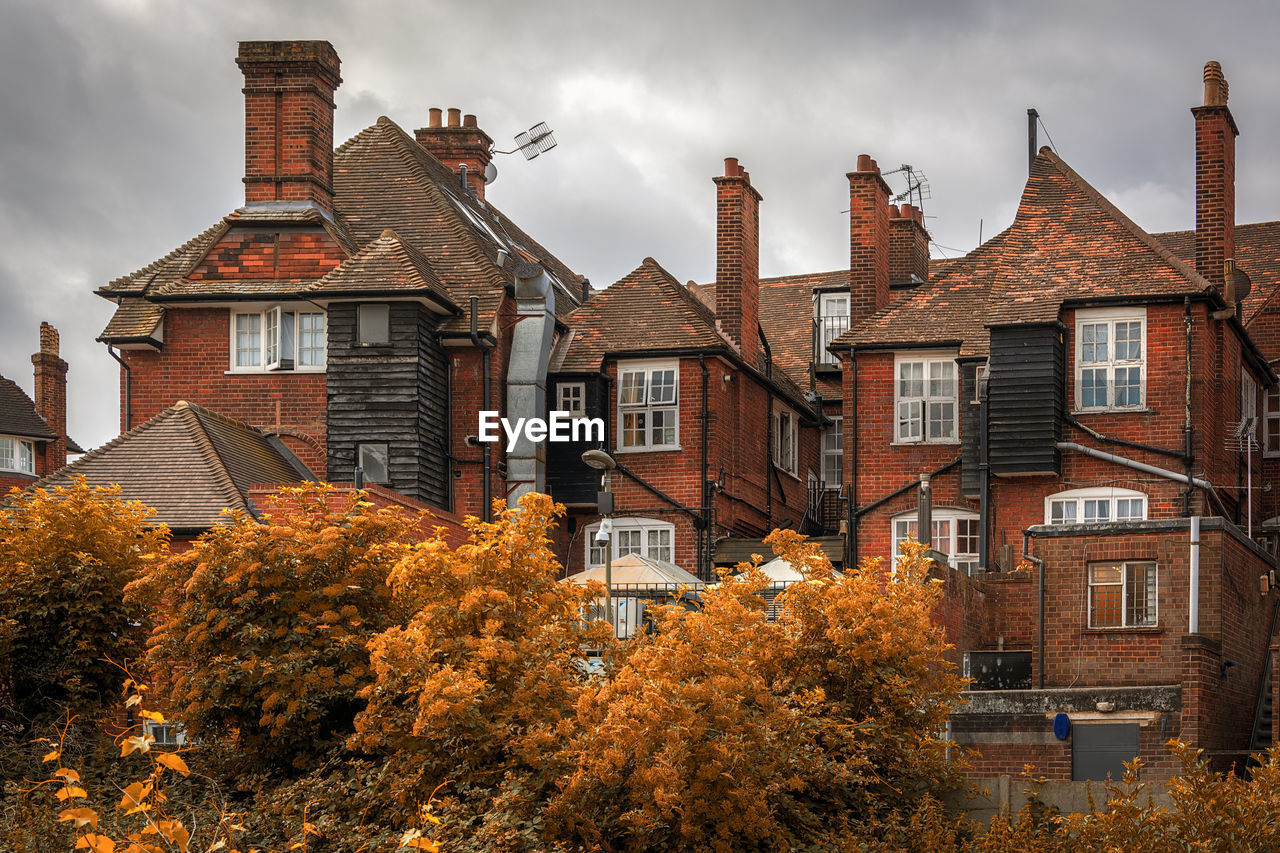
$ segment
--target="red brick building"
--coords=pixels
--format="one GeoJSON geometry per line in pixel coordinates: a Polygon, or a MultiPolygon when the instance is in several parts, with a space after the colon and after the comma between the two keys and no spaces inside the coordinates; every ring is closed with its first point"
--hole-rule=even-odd
{"type": "Polygon", "coordinates": [[[42,323],[40,329],[40,351],[32,356],[34,371],[34,400],[11,380],[0,376],[0,497],[13,488],[25,488],[38,479],[66,465],[67,452],[80,453],[84,451],[66,434],[66,376],[69,365],[59,356],[59,334],[49,323],[42,323]]]}

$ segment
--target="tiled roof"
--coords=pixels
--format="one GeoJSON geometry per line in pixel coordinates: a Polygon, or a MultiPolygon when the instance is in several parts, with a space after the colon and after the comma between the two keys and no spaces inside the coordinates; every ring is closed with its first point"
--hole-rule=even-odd
{"type": "Polygon", "coordinates": [[[374,294],[428,292],[442,305],[455,307],[448,292],[424,255],[403,240],[390,228],[358,253],[305,289],[316,296],[364,293],[374,294]]]}
{"type": "MultiPolygon", "coordinates": [[[[1238,225],[1235,229],[1235,259],[1238,267],[1250,276],[1252,283],[1251,293],[1243,300],[1243,319],[1246,325],[1255,318],[1268,301],[1274,303],[1280,290],[1280,221],[1238,225]]],[[[1168,247],[1175,255],[1189,264],[1194,265],[1195,253],[1195,230],[1155,233],[1155,238],[1168,247]]]]}
{"type": "Polygon", "coordinates": [[[555,356],[556,371],[598,371],[607,353],[621,353],[732,349],[730,343],[716,328],[714,314],[652,258],[646,258],[640,266],[571,313],[566,320],[573,329],[572,336],[555,356]]]}
{"type": "Polygon", "coordinates": [[[38,413],[33,402],[17,384],[0,375],[0,434],[12,435],[45,440],[56,440],[58,437],[38,413]]]}
{"type": "MultiPolygon", "coordinates": [[[[332,220],[316,209],[256,205],[237,210],[203,233],[149,266],[104,286],[98,292],[106,297],[137,296],[174,300],[189,298],[299,298],[316,282],[272,280],[190,281],[186,276],[231,226],[303,221],[322,226],[350,256],[366,251],[388,229],[394,230],[404,244],[421,253],[433,276],[421,275],[430,288],[436,287],[466,313],[470,296],[477,295],[481,329],[491,329],[516,265],[527,260],[540,263],[557,283],[556,311],[562,318],[575,308],[581,295],[581,278],[490,204],[480,202],[461,186],[459,177],[439,162],[391,120],[383,117],[336,149],[334,160],[334,212],[332,220]],[[508,253],[502,270],[497,265],[499,249],[508,253]]],[[[106,340],[125,337],[118,329],[133,331],[138,318],[122,306],[101,336],[106,340]]],[[[447,321],[445,331],[465,332],[469,327],[469,316],[447,321]]]]}
{"type": "Polygon", "coordinates": [[[126,297],[121,300],[113,316],[97,340],[117,341],[153,339],[156,332],[164,316],[164,308],[136,297],[126,297]]]}
{"type": "Polygon", "coordinates": [[[73,475],[82,475],[92,484],[119,483],[123,499],[138,500],[158,510],[157,520],[176,530],[204,529],[223,522],[222,509],[248,510],[248,488],[255,483],[300,483],[306,469],[259,430],[184,401],[88,454],[34,484],[38,487],[65,485],[73,475]]]}

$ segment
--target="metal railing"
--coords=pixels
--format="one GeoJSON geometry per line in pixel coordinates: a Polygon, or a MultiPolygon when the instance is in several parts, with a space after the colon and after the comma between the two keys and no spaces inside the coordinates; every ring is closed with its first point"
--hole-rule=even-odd
{"type": "Polygon", "coordinates": [[[808,499],[806,512],[801,527],[801,532],[810,536],[829,536],[838,534],[845,512],[845,501],[841,484],[828,483],[821,481],[813,481],[808,484],[808,499]]]}
{"type": "Polygon", "coordinates": [[[839,366],[839,359],[827,350],[827,346],[838,337],[849,329],[849,316],[820,316],[815,318],[813,326],[813,362],[818,365],[833,366],[839,366]]]}

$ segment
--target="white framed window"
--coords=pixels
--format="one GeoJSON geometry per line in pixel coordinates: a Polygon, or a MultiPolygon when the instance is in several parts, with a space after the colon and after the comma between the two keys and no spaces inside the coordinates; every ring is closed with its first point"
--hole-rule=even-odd
{"type": "Polygon", "coordinates": [[[1070,490],[1050,495],[1045,499],[1045,524],[1099,523],[1114,521],[1137,521],[1146,519],[1148,506],[1147,497],[1143,492],[1115,487],[1096,487],[1070,490]]]}
{"type": "Polygon", "coordinates": [[[824,485],[827,489],[839,489],[842,483],[843,431],[843,417],[832,417],[832,422],[823,433],[822,463],[822,477],[824,485]]]}
{"type": "Polygon", "coordinates": [[[953,354],[929,353],[902,353],[895,357],[895,443],[958,443],[957,422],[957,370],[953,354]]]}
{"type": "Polygon", "coordinates": [[[1248,423],[1247,434],[1254,443],[1252,446],[1256,448],[1257,438],[1259,434],[1258,423],[1258,384],[1248,370],[1241,368],[1241,392],[1240,420],[1241,424],[1248,423]]]}
{"type": "Polygon", "coordinates": [[[231,372],[287,371],[314,372],[323,370],[326,362],[326,314],[313,310],[300,310],[278,305],[255,311],[232,311],[231,316],[231,372]]]}
{"type": "MultiPolygon", "coordinates": [[[[971,511],[948,508],[934,508],[932,515],[932,548],[946,555],[951,567],[971,575],[977,567],[980,535],[979,516],[971,511]]],[[[895,556],[899,554],[901,544],[909,538],[918,538],[917,511],[912,510],[897,515],[892,519],[893,551],[895,556]]]]}
{"type": "Polygon", "coordinates": [[[849,328],[850,296],[848,291],[840,292],[820,293],[815,295],[815,325],[813,362],[822,365],[839,365],[839,359],[826,348],[849,328]]]}
{"type": "Polygon", "coordinates": [[[1145,341],[1146,307],[1127,307],[1116,309],[1091,309],[1078,311],[1076,318],[1076,354],[1075,363],[1076,405],[1079,410],[1105,411],[1143,408],[1145,404],[1146,352],[1145,341]]]}
{"type": "Polygon", "coordinates": [[[614,518],[610,543],[597,542],[595,536],[600,526],[598,522],[588,526],[585,531],[587,552],[586,557],[587,567],[603,566],[607,547],[612,547],[612,558],[616,559],[634,553],[670,563],[674,562],[673,555],[674,524],[649,518],[614,518]]]}
{"type": "Polygon", "coordinates": [[[775,466],[795,476],[797,472],[797,427],[796,416],[791,410],[780,404],[775,404],[773,415],[773,439],[772,458],[775,466]]]}
{"type": "Polygon", "coordinates": [[[574,417],[580,417],[585,415],[585,383],[579,382],[557,384],[557,410],[565,412],[574,417]]]}
{"type": "Polygon", "coordinates": [[[678,406],[679,367],[677,361],[659,362],[620,362],[618,368],[618,446],[621,451],[679,449],[678,406]]]}
{"type": "Polygon", "coordinates": [[[1273,457],[1280,456],[1280,386],[1268,388],[1264,396],[1264,408],[1262,426],[1262,447],[1265,456],[1273,457]]]}
{"type": "Polygon", "coordinates": [[[35,474],[35,455],[34,442],[16,437],[0,436],[0,471],[8,471],[29,474],[35,474]]]}
{"type": "Polygon", "coordinates": [[[1156,563],[1149,561],[1123,561],[1088,564],[1089,601],[1089,628],[1103,628],[1151,627],[1158,624],[1158,576],[1156,563]]]}

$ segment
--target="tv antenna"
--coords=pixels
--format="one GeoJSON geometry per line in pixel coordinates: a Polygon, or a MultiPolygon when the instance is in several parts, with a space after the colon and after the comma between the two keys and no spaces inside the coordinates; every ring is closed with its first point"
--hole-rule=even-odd
{"type": "Polygon", "coordinates": [[[908,164],[904,164],[893,170],[883,174],[887,175],[905,173],[907,186],[905,190],[891,199],[891,203],[898,204],[905,202],[921,209],[923,200],[931,197],[930,187],[923,171],[919,170],[908,164]]]}
{"type": "Polygon", "coordinates": [[[553,133],[546,122],[541,122],[531,128],[516,135],[514,139],[517,147],[507,151],[494,150],[496,154],[510,154],[519,151],[523,154],[526,160],[531,160],[552,149],[558,145],[553,133]]]}

